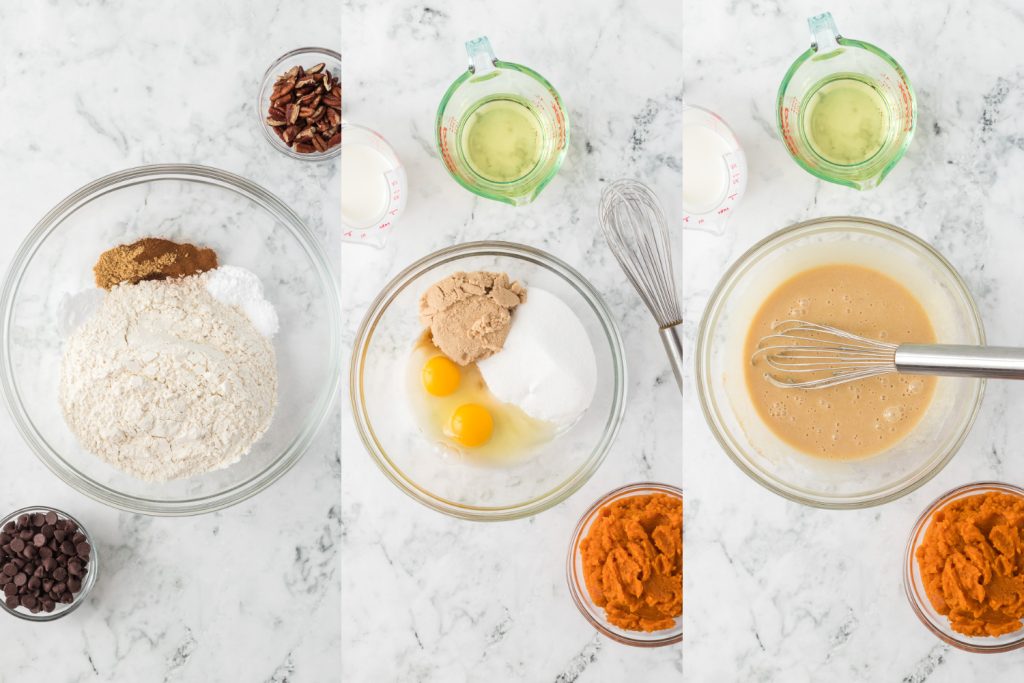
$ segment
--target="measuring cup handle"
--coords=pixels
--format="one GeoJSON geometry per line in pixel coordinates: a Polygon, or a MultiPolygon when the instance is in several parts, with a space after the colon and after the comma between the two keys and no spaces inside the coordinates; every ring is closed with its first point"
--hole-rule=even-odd
{"type": "Polygon", "coordinates": [[[469,61],[469,71],[477,76],[495,70],[495,63],[497,59],[486,36],[468,41],[465,44],[469,61]]]}
{"type": "Polygon", "coordinates": [[[830,12],[825,13],[813,16],[807,20],[812,40],[811,45],[811,49],[820,54],[825,54],[830,52],[839,47],[840,35],[830,12]]]}

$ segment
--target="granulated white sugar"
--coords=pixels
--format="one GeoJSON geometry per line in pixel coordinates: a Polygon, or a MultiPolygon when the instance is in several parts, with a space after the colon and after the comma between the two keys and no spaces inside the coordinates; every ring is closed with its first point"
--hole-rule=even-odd
{"type": "Polygon", "coordinates": [[[571,423],[588,408],[595,394],[597,379],[596,358],[586,330],[568,305],[551,293],[535,287],[527,287],[527,303],[520,304],[513,314],[510,332],[501,351],[477,364],[489,389],[499,400],[516,405],[532,417],[564,425],[571,423]]]}

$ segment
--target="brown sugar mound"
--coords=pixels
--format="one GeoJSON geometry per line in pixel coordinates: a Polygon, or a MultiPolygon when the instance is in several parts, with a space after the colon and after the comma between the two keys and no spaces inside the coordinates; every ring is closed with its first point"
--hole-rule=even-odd
{"type": "Polygon", "coordinates": [[[526,291],[517,280],[511,283],[507,274],[482,271],[467,272],[458,271],[430,286],[419,300],[418,310],[420,323],[431,330],[434,344],[457,364],[463,365],[490,357],[501,350],[510,330],[512,310],[526,300],[526,291]]]}
{"type": "Polygon", "coordinates": [[[129,245],[122,245],[103,253],[93,268],[97,286],[108,290],[121,283],[135,284],[144,280],[159,280],[185,277],[218,268],[217,254],[210,248],[199,248],[191,244],[181,244],[168,240],[156,238],[144,238],[129,245]]]}
{"type": "Polygon", "coordinates": [[[580,545],[586,587],[594,603],[605,610],[606,618],[609,623],[625,630],[651,632],[673,628],[682,611],[682,499],[662,494],[632,496],[617,500],[602,508],[580,545]]]}
{"type": "Polygon", "coordinates": [[[968,636],[997,636],[1021,630],[1024,613],[1024,508],[1024,498],[1003,493],[989,492],[955,500],[934,513],[922,543],[915,554],[928,598],[937,612],[948,617],[951,629],[968,636]]]}

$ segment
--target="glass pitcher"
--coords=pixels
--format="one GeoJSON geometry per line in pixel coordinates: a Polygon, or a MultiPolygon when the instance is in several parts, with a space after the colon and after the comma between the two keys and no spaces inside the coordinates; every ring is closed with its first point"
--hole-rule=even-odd
{"type": "Polygon", "coordinates": [[[789,153],[808,172],[827,181],[863,190],[872,189],[880,183],[904,155],[916,129],[916,99],[909,79],[896,61],[881,49],[867,43],[841,37],[830,14],[827,12],[807,19],[812,39],[811,47],[792,64],[779,88],[777,104],[777,127],[789,153]]]}
{"type": "Polygon", "coordinates": [[[448,89],[438,108],[435,133],[438,153],[452,177],[468,190],[483,197],[522,207],[533,201],[556,174],[566,154],[569,138],[569,123],[560,97],[552,85],[538,73],[524,66],[497,60],[486,36],[466,42],[470,67],[448,89]]]}

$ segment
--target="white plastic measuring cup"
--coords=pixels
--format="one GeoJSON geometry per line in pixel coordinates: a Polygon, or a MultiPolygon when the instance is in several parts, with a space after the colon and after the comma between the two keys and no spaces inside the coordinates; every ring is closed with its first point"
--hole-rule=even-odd
{"type": "Polygon", "coordinates": [[[342,119],[341,168],[342,241],[367,245],[380,249],[385,245],[390,232],[404,210],[407,201],[408,187],[404,167],[394,150],[381,135],[367,128],[349,123],[342,119]]]}
{"type": "Polygon", "coordinates": [[[722,235],[726,222],[743,195],[747,180],[747,169],[745,155],[734,133],[720,117],[705,108],[683,103],[683,227],[722,235]]]}

